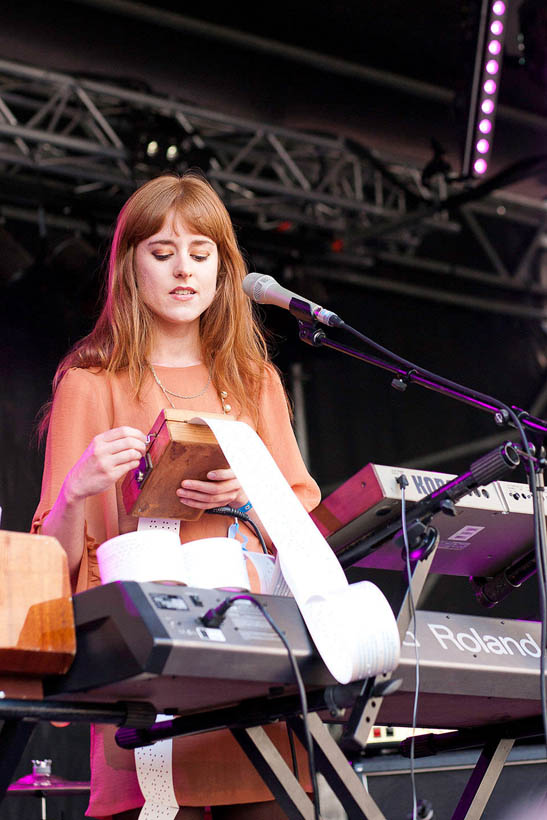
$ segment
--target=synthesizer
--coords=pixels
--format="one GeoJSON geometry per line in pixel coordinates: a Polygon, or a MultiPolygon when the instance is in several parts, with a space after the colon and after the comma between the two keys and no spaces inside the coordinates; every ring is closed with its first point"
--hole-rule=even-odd
{"type": "MultiPolygon", "coordinates": [[[[158,583],[116,582],[79,593],[73,597],[77,635],[76,657],[67,675],[48,678],[45,684],[45,693],[56,698],[86,693],[85,699],[111,701],[131,698],[150,702],[161,711],[185,712],[234,703],[271,692],[296,692],[296,687],[286,650],[278,636],[257,608],[248,601],[237,601],[228,609],[225,620],[217,629],[204,626],[200,619],[205,613],[235,593],[158,583]]],[[[287,636],[305,683],[312,688],[336,683],[317,654],[293,598],[257,595],[277,625],[287,636]]]]}
{"type": "MultiPolygon", "coordinates": [[[[483,576],[494,575],[530,549],[533,543],[533,512],[531,495],[527,485],[514,482],[496,481],[485,487],[478,487],[455,504],[456,516],[437,513],[432,522],[441,535],[431,572],[446,575],[483,576]]],[[[373,464],[368,464],[345,482],[321,502],[311,513],[311,518],[340,558],[348,547],[396,520],[401,515],[401,490],[395,479],[404,474],[409,483],[405,493],[409,507],[454,478],[453,474],[373,464]]],[[[373,568],[402,570],[404,565],[400,547],[390,538],[373,552],[358,561],[355,565],[373,568]]]]}
{"type": "MultiPolygon", "coordinates": [[[[296,692],[288,656],[282,642],[252,602],[236,601],[218,628],[205,628],[200,617],[233,593],[154,583],[115,582],[73,596],[78,650],[69,672],[44,680],[45,698],[109,702],[132,700],[151,702],[159,712],[185,714],[245,703],[257,698],[271,698],[296,692]]],[[[533,716],[540,714],[539,665],[540,628],[538,623],[430,612],[417,612],[417,646],[408,632],[402,646],[401,662],[393,677],[401,680],[400,690],[384,699],[378,723],[411,726],[415,685],[416,650],[420,660],[419,724],[434,728],[458,728],[533,716]]],[[[317,653],[293,598],[256,595],[288,639],[309,692],[336,684],[317,653]]]]}

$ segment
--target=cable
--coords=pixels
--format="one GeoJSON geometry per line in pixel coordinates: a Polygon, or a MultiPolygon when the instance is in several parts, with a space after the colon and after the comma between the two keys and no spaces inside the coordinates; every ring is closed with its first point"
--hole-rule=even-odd
{"type": "Polygon", "coordinates": [[[420,680],[420,666],[417,634],[416,611],[412,587],[412,572],[410,562],[410,552],[406,519],[406,505],[405,488],[409,483],[404,475],[398,478],[397,482],[401,488],[401,512],[402,528],[405,547],[405,555],[411,617],[409,625],[413,639],[415,654],[415,692],[412,717],[412,733],[410,753],[410,772],[412,788],[413,813],[412,820],[417,820],[417,800],[415,770],[415,738],[420,680]]]}
{"type": "Polygon", "coordinates": [[[219,627],[223,620],[227,611],[236,600],[248,600],[257,607],[281,640],[287,652],[297,686],[300,700],[310,775],[313,793],[314,819],[320,820],[319,794],[317,780],[313,742],[309,730],[307,718],[308,709],[306,692],[301,674],[287,639],[260,601],[250,594],[238,594],[225,599],[216,607],[209,610],[201,619],[205,626],[219,627]]]}
{"type": "Polygon", "coordinates": [[[256,524],[247,514],[243,513],[237,509],[229,506],[222,506],[220,507],[212,508],[204,511],[207,513],[223,515],[240,519],[251,527],[255,533],[261,545],[264,554],[269,554],[266,546],[265,541],[259,528],[256,524]]]}
{"type": "MultiPolygon", "coordinates": [[[[547,699],[545,685],[545,672],[546,668],[545,657],[545,651],[547,636],[547,595],[545,587],[546,571],[546,565],[545,560],[539,560],[545,557],[538,554],[536,549],[536,559],[539,589],[539,596],[541,631],[541,645],[542,649],[540,659],[540,674],[542,683],[541,690],[541,703],[545,737],[546,751],[547,756],[547,730],[546,726],[547,704],[547,699]]],[[[545,515],[543,498],[540,494],[540,488],[535,486],[532,495],[534,514],[534,533],[535,543],[542,541],[543,530],[540,517],[545,515]]],[[[535,484],[535,473],[532,465],[530,479],[533,475],[535,484]]]]}

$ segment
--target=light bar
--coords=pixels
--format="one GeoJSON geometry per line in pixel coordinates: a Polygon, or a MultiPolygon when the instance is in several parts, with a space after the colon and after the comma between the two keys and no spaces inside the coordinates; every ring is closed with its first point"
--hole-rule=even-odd
{"type": "Polygon", "coordinates": [[[506,29],[508,0],[483,0],[480,28],[477,45],[475,63],[462,172],[463,177],[482,177],[488,170],[492,149],[495,119],[506,29]]]}

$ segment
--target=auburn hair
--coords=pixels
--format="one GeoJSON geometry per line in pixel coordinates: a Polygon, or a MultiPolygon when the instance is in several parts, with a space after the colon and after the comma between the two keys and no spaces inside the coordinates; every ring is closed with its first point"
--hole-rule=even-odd
{"type": "Polygon", "coordinates": [[[212,303],[199,318],[203,361],[211,370],[212,382],[217,390],[226,390],[238,405],[252,416],[256,416],[257,399],[264,368],[269,359],[266,341],[242,287],[246,269],[228,212],[215,190],[198,172],[187,172],[183,175],[167,174],[146,182],[131,195],[119,213],[109,256],[107,286],[102,310],[92,331],[77,343],[60,362],[53,380],[51,401],[44,407],[39,428],[40,436],[47,431],[53,398],[60,382],[68,369],[97,367],[112,373],[126,368],[137,398],[148,369],[148,360],[153,331],[153,314],[141,299],[136,283],[135,250],[139,243],[160,231],[168,215],[180,219],[189,229],[212,239],[218,247],[219,267],[216,293],[212,303]]]}

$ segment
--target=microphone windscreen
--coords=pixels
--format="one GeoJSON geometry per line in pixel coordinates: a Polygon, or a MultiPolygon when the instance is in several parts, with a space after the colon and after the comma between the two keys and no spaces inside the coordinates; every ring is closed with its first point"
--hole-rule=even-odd
{"type": "Polygon", "coordinates": [[[253,297],[253,293],[254,285],[257,280],[261,274],[254,272],[249,273],[244,277],[242,285],[243,290],[248,297],[252,299],[253,297]]]}
{"type": "Polygon", "coordinates": [[[259,303],[263,303],[266,296],[266,290],[274,284],[277,284],[275,279],[268,275],[256,273],[250,273],[243,279],[243,290],[252,300],[259,303]]]}

